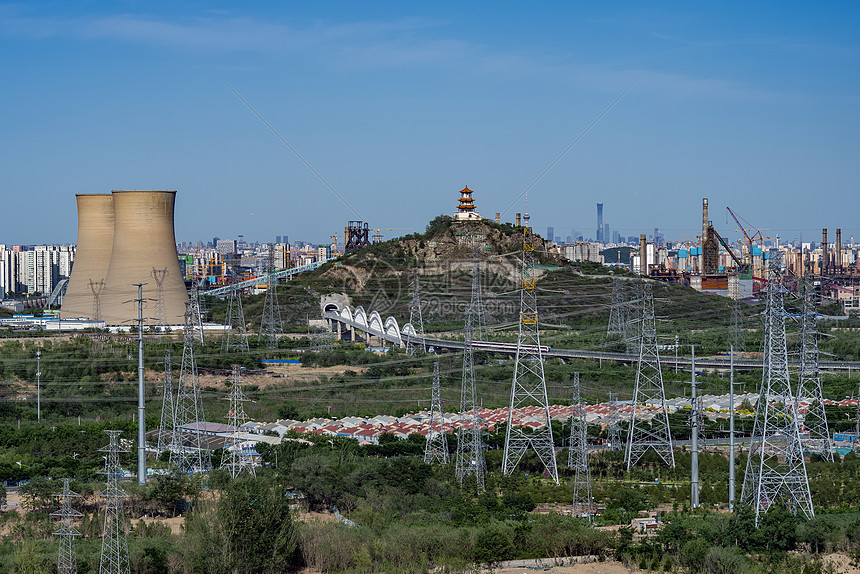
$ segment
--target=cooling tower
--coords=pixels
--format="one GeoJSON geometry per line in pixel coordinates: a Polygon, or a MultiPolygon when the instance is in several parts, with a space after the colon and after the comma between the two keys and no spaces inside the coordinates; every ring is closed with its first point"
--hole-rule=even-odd
{"type": "Polygon", "coordinates": [[[95,320],[99,320],[99,299],[107,274],[113,242],[114,224],[113,197],[109,194],[76,194],[78,218],[78,229],[76,250],[74,262],[61,309],[61,318],[87,317],[95,320]]]}
{"type": "Polygon", "coordinates": [[[114,221],[113,243],[105,286],[101,299],[101,317],[110,325],[130,324],[138,317],[136,283],[146,283],[143,289],[145,324],[183,325],[185,306],[188,298],[183,278],[180,272],[175,242],[174,225],[174,213],[175,191],[113,191],[114,221]],[[162,283],[159,290],[158,279],[162,283]]]}

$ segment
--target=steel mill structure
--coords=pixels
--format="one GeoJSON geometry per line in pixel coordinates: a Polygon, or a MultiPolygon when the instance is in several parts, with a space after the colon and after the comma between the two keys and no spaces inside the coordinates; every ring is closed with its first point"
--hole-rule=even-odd
{"type": "Polygon", "coordinates": [[[85,317],[112,325],[126,325],[136,315],[133,302],[138,295],[134,284],[149,283],[145,296],[157,302],[157,308],[147,313],[145,324],[181,325],[188,296],[178,262],[174,230],[175,191],[114,191],[110,194],[91,194],[77,195],[78,219],[78,235],[75,261],[61,311],[63,318],[85,317]],[[159,281],[153,281],[153,270],[157,270],[159,281]]]}

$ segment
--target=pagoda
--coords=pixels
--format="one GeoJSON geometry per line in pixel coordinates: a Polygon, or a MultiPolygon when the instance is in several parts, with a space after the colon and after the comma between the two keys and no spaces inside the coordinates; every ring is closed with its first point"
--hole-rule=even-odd
{"type": "Polygon", "coordinates": [[[457,211],[454,215],[454,221],[477,221],[482,219],[476,210],[474,198],[472,196],[473,190],[470,190],[467,185],[463,190],[459,191],[460,195],[457,211]]]}

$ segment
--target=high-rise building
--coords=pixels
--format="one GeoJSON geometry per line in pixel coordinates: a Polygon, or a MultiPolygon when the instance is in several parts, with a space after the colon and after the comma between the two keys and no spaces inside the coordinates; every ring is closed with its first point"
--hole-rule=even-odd
{"type": "Polygon", "coordinates": [[[601,239],[602,237],[602,242],[605,243],[609,242],[610,234],[609,224],[610,223],[606,222],[603,227],[602,234],[601,239]]]}
{"type": "Polygon", "coordinates": [[[548,225],[547,229],[546,236],[545,236],[548,241],[552,241],[554,237],[554,227],[548,225]]]}
{"type": "Polygon", "coordinates": [[[596,241],[600,243],[603,239],[603,203],[597,203],[597,232],[596,241]]]}

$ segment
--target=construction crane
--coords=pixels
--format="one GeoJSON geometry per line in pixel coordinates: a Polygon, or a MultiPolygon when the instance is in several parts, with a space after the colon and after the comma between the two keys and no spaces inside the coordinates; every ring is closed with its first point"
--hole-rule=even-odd
{"type": "Polygon", "coordinates": [[[375,228],[375,243],[381,243],[381,231],[402,230],[411,232],[412,228],[375,228]]]}
{"type": "MultiPolygon", "coordinates": [[[[745,243],[747,247],[746,253],[744,255],[744,264],[748,270],[749,269],[754,245],[758,242],[763,247],[764,238],[761,232],[763,230],[754,229],[751,235],[741,223],[739,217],[731,208],[727,206],[727,211],[735,222],[739,228],[739,231],[743,234],[745,243]]],[[[749,223],[746,224],[751,227],[749,223]]]]}

